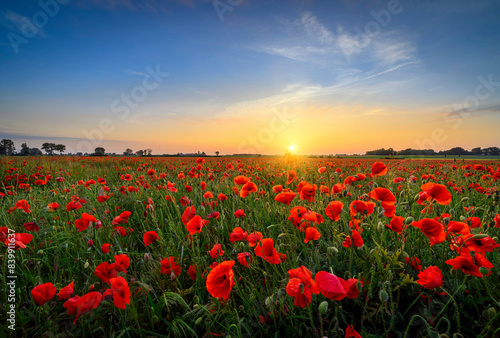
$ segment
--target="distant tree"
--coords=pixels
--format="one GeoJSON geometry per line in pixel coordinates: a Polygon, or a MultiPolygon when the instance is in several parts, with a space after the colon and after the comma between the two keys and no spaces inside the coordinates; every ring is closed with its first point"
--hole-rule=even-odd
{"type": "Polygon", "coordinates": [[[6,155],[8,156],[13,155],[15,150],[14,143],[12,140],[8,139],[2,139],[4,140],[0,141],[0,155],[6,155]]]}
{"type": "Polygon", "coordinates": [[[27,145],[26,143],[22,143],[21,148],[20,154],[23,156],[26,156],[30,155],[30,149],[27,145]]]}
{"type": "Polygon", "coordinates": [[[139,156],[143,156],[144,154],[144,150],[138,150],[137,152],[136,150],[136,155],[139,156]]]}
{"type": "Polygon", "coordinates": [[[201,156],[206,156],[206,154],[207,153],[203,152],[202,151],[201,156]]]}
{"type": "Polygon", "coordinates": [[[152,155],[152,151],[154,151],[150,148],[148,148],[144,150],[144,155],[150,156],[152,155]]]}
{"type": "Polygon", "coordinates": [[[44,150],[48,155],[52,155],[54,151],[56,146],[57,145],[53,143],[49,143],[47,142],[42,144],[42,150],[44,150]]]}
{"type": "Polygon", "coordinates": [[[490,147],[483,149],[483,154],[492,156],[496,156],[500,155],[500,149],[497,147],[490,147]]]}
{"type": "Polygon", "coordinates": [[[133,150],[129,148],[127,148],[125,152],[122,154],[125,156],[131,156],[133,154],[133,150]]]}
{"type": "Polygon", "coordinates": [[[95,150],[94,155],[97,156],[104,156],[105,154],[105,149],[102,147],[99,147],[95,148],[95,150]]]}
{"type": "Polygon", "coordinates": [[[53,145],[55,146],[53,147],[55,151],[59,151],[61,156],[64,151],[65,151],[66,147],[65,145],[61,144],[55,144],[57,145],[53,145]]]}
{"type": "Polygon", "coordinates": [[[471,155],[482,155],[482,151],[481,147],[476,147],[478,148],[473,148],[470,152],[471,155]]]}
{"type": "Polygon", "coordinates": [[[32,156],[42,156],[43,154],[41,150],[37,148],[30,148],[29,151],[29,155],[32,156]]]}
{"type": "Polygon", "coordinates": [[[217,151],[215,152],[216,156],[219,156],[219,153],[221,152],[217,151]]]}

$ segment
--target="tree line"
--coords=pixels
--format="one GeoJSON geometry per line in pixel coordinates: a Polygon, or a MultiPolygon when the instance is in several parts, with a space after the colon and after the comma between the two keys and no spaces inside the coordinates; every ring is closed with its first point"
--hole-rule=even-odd
{"type": "Polygon", "coordinates": [[[388,156],[405,155],[423,155],[427,156],[438,155],[454,155],[461,156],[465,155],[486,156],[496,156],[500,155],[500,148],[496,147],[490,147],[486,148],[476,147],[469,151],[461,147],[455,147],[448,150],[441,151],[437,152],[432,149],[427,149],[421,150],[408,148],[403,150],[397,151],[392,148],[387,149],[383,148],[375,150],[367,151],[366,155],[388,156]]]}

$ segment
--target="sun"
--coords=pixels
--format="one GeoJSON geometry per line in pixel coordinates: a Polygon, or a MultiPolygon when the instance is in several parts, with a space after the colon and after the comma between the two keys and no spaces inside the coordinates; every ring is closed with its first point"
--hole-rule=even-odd
{"type": "Polygon", "coordinates": [[[289,148],[290,151],[292,151],[296,148],[295,147],[294,145],[290,145],[289,148]]]}

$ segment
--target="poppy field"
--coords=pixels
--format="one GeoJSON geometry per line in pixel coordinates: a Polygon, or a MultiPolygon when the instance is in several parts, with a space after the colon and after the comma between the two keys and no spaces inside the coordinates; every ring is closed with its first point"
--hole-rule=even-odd
{"type": "Polygon", "coordinates": [[[1,262],[0,331],[15,336],[62,336],[283,337],[494,337],[500,335],[500,282],[498,237],[500,232],[500,161],[488,160],[453,160],[285,158],[226,158],[94,157],[0,157],[0,218],[1,262]]]}

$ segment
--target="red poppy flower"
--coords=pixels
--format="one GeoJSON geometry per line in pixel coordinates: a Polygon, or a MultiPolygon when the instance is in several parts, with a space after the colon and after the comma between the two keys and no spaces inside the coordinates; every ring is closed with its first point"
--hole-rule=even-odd
{"type": "Polygon", "coordinates": [[[373,213],[374,211],[375,203],[371,202],[365,202],[360,200],[356,200],[350,203],[350,215],[354,217],[360,214],[362,217],[367,216],[373,213]]]}
{"type": "Polygon", "coordinates": [[[382,176],[386,174],[388,170],[384,163],[380,162],[374,162],[371,168],[371,172],[372,176],[376,177],[378,176],[382,176]]]}
{"type": "Polygon", "coordinates": [[[97,219],[93,216],[87,213],[83,213],[82,216],[82,218],[75,220],[75,226],[78,230],[79,232],[83,231],[87,229],[91,222],[93,222],[97,223],[97,219]]]}
{"type": "Polygon", "coordinates": [[[403,227],[403,223],[405,219],[405,218],[401,216],[397,216],[393,218],[392,218],[389,225],[385,224],[385,225],[393,231],[399,234],[402,232],[403,227]]]}
{"type": "Polygon", "coordinates": [[[315,196],[317,188],[316,184],[311,185],[310,183],[306,183],[300,190],[300,196],[301,200],[306,200],[310,202],[314,202],[315,200],[315,196]]]}
{"type": "Polygon", "coordinates": [[[444,185],[429,182],[421,186],[422,192],[419,193],[419,198],[417,202],[419,204],[423,204],[424,201],[435,201],[442,205],[447,205],[451,202],[452,196],[451,194],[444,185]]]}
{"type": "Polygon", "coordinates": [[[485,236],[481,238],[474,238],[474,234],[469,234],[462,237],[465,242],[465,246],[471,251],[479,252],[483,254],[487,252],[493,252],[496,248],[500,247],[500,244],[496,243],[490,236],[485,236]]]}
{"type": "Polygon", "coordinates": [[[220,217],[220,213],[217,211],[212,213],[211,213],[208,215],[207,216],[208,219],[212,219],[213,218],[218,219],[220,217]]]}
{"type": "Polygon", "coordinates": [[[292,192],[282,192],[275,196],[275,201],[288,205],[290,205],[290,202],[295,198],[297,194],[292,192]]]}
{"type": "Polygon", "coordinates": [[[23,211],[27,213],[31,213],[30,206],[26,200],[20,200],[16,202],[16,208],[19,209],[23,209],[23,211]]]}
{"type": "Polygon", "coordinates": [[[90,292],[81,297],[77,296],[71,298],[62,305],[68,310],[68,315],[77,315],[73,323],[74,324],[76,323],[77,319],[81,316],[98,307],[100,303],[102,297],[101,293],[97,292],[90,292]]]}
{"type": "Polygon", "coordinates": [[[407,264],[411,263],[413,269],[417,271],[421,271],[422,269],[422,267],[420,259],[417,257],[405,257],[405,263],[407,264]]]}
{"type": "Polygon", "coordinates": [[[203,195],[204,198],[209,199],[213,198],[213,193],[211,192],[205,192],[203,195]]]}
{"type": "Polygon", "coordinates": [[[247,177],[242,175],[241,175],[234,177],[234,183],[238,185],[243,185],[249,182],[250,182],[250,178],[247,177]]]}
{"type": "Polygon", "coordinates": [[[342,243],[343,246],[347,248],[350,248],[352,245],[352,241],[350,235],[347,235],[343,242],[342,243]]]}
{"type": "Polygon", "coordinates": [[[240,191],[240,197],[244,198],[248,196],[250,193],[251,192],[257,192],[258,189],[256,184],[252,182],[246,182],[242,187],[240,191]]]}
{"type": "Polygon", "coordinates": [[[468,226],[466,223],[455,221],[450,221],[448,224],[447,229],[449,233],[457,235],[466,235],[470,233],[470,231],[468,226]]]}
{"type": "Polygon", "coordinates": [[[433,219],[426,218],[417,222],[413,222],[412,225],[420,229],[424,234],[426,236],[430,239],[430,246],[444,242],[446,238],[446,233],[444,232],[444,228],[442,224],[433,219]]]}
{"type": "Polygon", "coordinates": [[[191,202],[188,197],[184,196],[180,198],[180,204],[185,207],[186,206],[187,206],[191,204],[191,202]]]}
{"type": "Polygon", "coordinates": [[[188,185],[187,186],[186,184],[185,189],[188,193],[192,191],[192,187],[188,185]]]}
{"type": "Polygon", "coordinates": [[[145,247],[149,245],[159,239],[159,235],[154,231],[149,231],[145,233],[143,237],[143,242],[145,247]]]}
{"type": "Polygon", "coordinates": [[[81,208],[82,208],[82,204],[80,202],[76,201],[77,202],[73,201],[68,203],[66,209],[67,211],[74,210],[81,208]]]}
{"type": "Polygon", "coordinates": [[[494,218],[495,225],[494,226],[494,227],[499,228],[500,226],[500,214],[496,214],[494,218]]]}
{"type": "Polygon", "coordinates": [[[470,227],[471,228],[480,228],[482,224],[481,219],[478,217],[468,217],[470,218],[466,218],[465,221],[470,227]]]}
{"type": "Polygon", "coordinates": [[[233,243],[236,241],[246,240],[247,238],[247,232],[246,232],[240,227],[235,227],[230,235],[230,242],[233,243]]]}
{"type": "Polygon", "coordinates": [[[203,192],[205,190],[207,185],[206,182],[202,181],[201,180],[200,186],[203,192]]]}
{"type": "Polygon", "coordinates": [[[279,264],[281,263],[281,259],[276,250],[274,247],[274,240],[271,238],[266,238],[261,240],[257,246],[256,245],[254,251],[256,255],[257,256],[262,258],[266,261],[272,264],[279,264]]]}
{"type": "Polygon", "coordinates": [[[126,308],[126,304],[130,304],[131,294],[129,286],[127,282],[122,276],[115,278],[111,278],[110,281],[111,288],[105,291],[102,296],[103,298],[108,295],[112,295],[114,304],[117,308],[124,309],[126,308]]]}
{"type": "Polygon", "coordinates": [[[239,210],[236,210],[234,214],[235,218],[241,218],[246,216],[244,211],[241,209],[237,209],[239,210]]]}
{"type": "Polygon", "coordinates": [[[109,279],[117,277],[119,272],[121,272],[125,270],[121,265],[114,263],[103,262],[97,266],[95,270],[95,274],[101,281],[105,283],[109,283],[109,279]]]}
{"type": "Polygon", "coordinates": [[[247,268],[249,268],[249,265],[251,261],[251,254],[248,252],[242,252],[237,255],[237,258],[240,264],[244,265],[247,268]]]}
{"type": "Polygon", "coordinates": [[[291,183],[297,178],[297,174],[295,170],[289,170],[288,173],[287,181],[286,184],[290,184],[291,183]]]}
{"type": "Polygon", "coordinates": [[[130,258],[125,254],[114,255],[115,263],[119,265],[124,269],[123,272],[126,273],[127,273],[126,269],[130,266],[130,258]]]}
{"type": "Polygon", "coordinates": [[[362,238],[360,234],[357,230],[353,229],[352,232],[352,241],[354,246],[357,247],[361,247],[363,244],[364,243],[362,238]]]}
{"type": "Polygon", "coordinates": [[[251,247],[257,246],[256,245],[257,243],[262,240],[263,236],[262,233],[258,232],[252,232],[247,236],[247,240],[250,246],[251,247]]]}
{"type": "Polygon", "coordinates": [[[323,271],[321,271],[315,274],[315,281],[321,293],[328,299],[341,300],[347,296],[347,293],[342,284],[339,278],[333,274],[323,271]]]}
{"type": "Polygon", "coordinates": [[[274,187],[273,185],[273,189],[272,187],[274,193],[280,193],[284,190],[283,189],[282,185],[275,185],[274,187]]]}
{"type": "Polygon", "coordinates": [[[327,216],[331,219],[335,221],[338,221],[343,208],[343,203],[339,201],[331,201],[326,208],[325,212],[327,216]]]}
{"type": "Polygon", "coordinates": [[[430,266],[418,274],[418,278],[417,283],[427,289],[434,289],[443,285],[443,276],[441,270],[436,266],[430,266]]]}
{"type": "Polygon", "coordinates": [[[312,294],[320,294],[320,289],[312,278],[311,273],[306,267],[302,266],[296,269],[287,270],[289,274],[290,278],[287,284],[286,289],[288,295],[294,298],[294,305],[302,307],[308,306],[311,302],[312,294]]]}
{"type": "Polygon", "coordinates": [[[464,273],[475,276],[479,277],[483,277],[482,273],[479,271],[479,267],[475,265],[472,259],[472,257],[468,256],[459,256],[455,258],[447,260],[445,263],[451,265],[454,270],[461,269],[464,273]]]}
{"type": "Polygon", "coordinates": [[[23,224],[23,227],[28,231],[38,232],[39,231],[39,227],[36,223],[32,222],[28,222],[28,223],[23,224]]]}
{"type": "Polygon", "coordinates": [[[36,305],[40,306],[46,303],[55,296],[57,289],[52,283],[43,283],[45,284],[38,285],[34,287],[31,291],[33,299],[36,305]]]}
{"type": "Polygon", "coordinates": [[[104,243],[101,248],[101,252],[105,254],[109,253],[110,250],[109,247],[114,246],[112,244],[104,243]]]}
{"type": "Polygon", "coordinates": [[[357,287],[358,279],[354,278],[351,278],[346,281],[342,278],[338,277],[342,284],[347,294],[346,295],[347,298],[352,299],[357,298],[359,295],[359,290],[357,287]]]}
{"type": "Polygon", "coordinates": [[[389,205],[393,205],[396,203],[396,199],[394,195],[389,189],[379,187],[374,189],[369,193],[370,198],[374,199],[375,200],[380,201],[384,204],[389,205]]]}
{"type": "Polygon", "coordinates": [[[161,264],[161,273],[171,275],[173,272],[175,276],[179,275],[181,271],[181,267],[174,261],[175,257],[169,257],[164,259],[160,262],[161,264]]]}
{"type": "Polygon", "coordinates": [[[321,167],[319,168],[318,169],[318,173],[322,174],[326,172],[327,171],[326,167],[321,167]]]}
{"type": "Polygon", "coordinates": [[[304,243],[307,243],[312,240],[317,240],[321,237],[321,233],[314,227],[308,227],[306,230],[306,235],[304,241],[304,243]]]}
{"type": "Polygon", "coordinates": [[[193,282],[195,282],[195,281],[197,277],[197,271],[195,266],[194,265],[190,265],[188,269],[188,273],[193,282]]]}
{"type": "Polygon", "coordinates": [[[195,217],[196,213],[195,207],[194,206],[190,206],[185,209],[182,216],[182,221],[184,225],[187,225],[189,221],[195,217]]]}
{"type": "Polygon", "coordinates": [[[25,233],[15,233],[14,236],[6,237],[8,238],[4,241],[5,245],[10,246],[8,247],[12,248],[12,243],[14,243],[14,250],[18,250],[20,248],[26,248],[26,244],[28,244],[33,239],[33,235],[25,233]]]}
{"type": "Polygon", "coordinates": [[[222,244],[215,244],[210,251],[207,252],[207,254],[211,256],[211,258],[215,259],[216,258],[220,256],[223,256],[225,252],[222,250],[221,245],[222,244]]]}
{"type": "Polygon", "coordinates": [[[223,201],[227,199],[227,195],[226,197],[223,193],[220,193],[218,196],[218,200],[222,202],[223,201]]]}
{"type": "Polygon", "coordinates": [[[233,286],[237,284],[234,281],[234,273],[232,269],[236,261],[224,261],[211,270],[207,277],[206,282],[207,291],[215,298],[221,298],[225,300],[229,300],[229,295],[233,286]]]}
{"type": "Polygon", "coordinates": [[[200,215],[196,215],[187,223],[186,227],[190,235],[194,235],[196,233],[200,233],[202,228],[207,225],[209,221],[207,220],[202,219],[200,215]]]}
{"type": "Polygon", "coordinates": [[[74,282],[73,280],[70,284],[62,288],[57,295],[58,295],[60,301],[61,300],[67,300],[70,298],[74,291],[74,282]]]}
{"type": "Polygon", "coordinates": [[[52,202],[47,205],[47,210],[50,211],[54,211],[59,208],[59,204],[56,202],[52,202]]]}
{"type": "Polygon", "coordinates": [[[129,211],[123,211],[119,216],[115,217],[112,221],[112,225],[117,225],[123,222],[123,223],[127,223],[129,216],[130,218],[131,212],[129,211]]]}
{"type": "Polygon", "coordinates": [[[353,325],[349,325],[346,329],[345,333],[345,337],[343,338],[362,338],[362,337],[359,333],[354,330],[353,325]]]}

